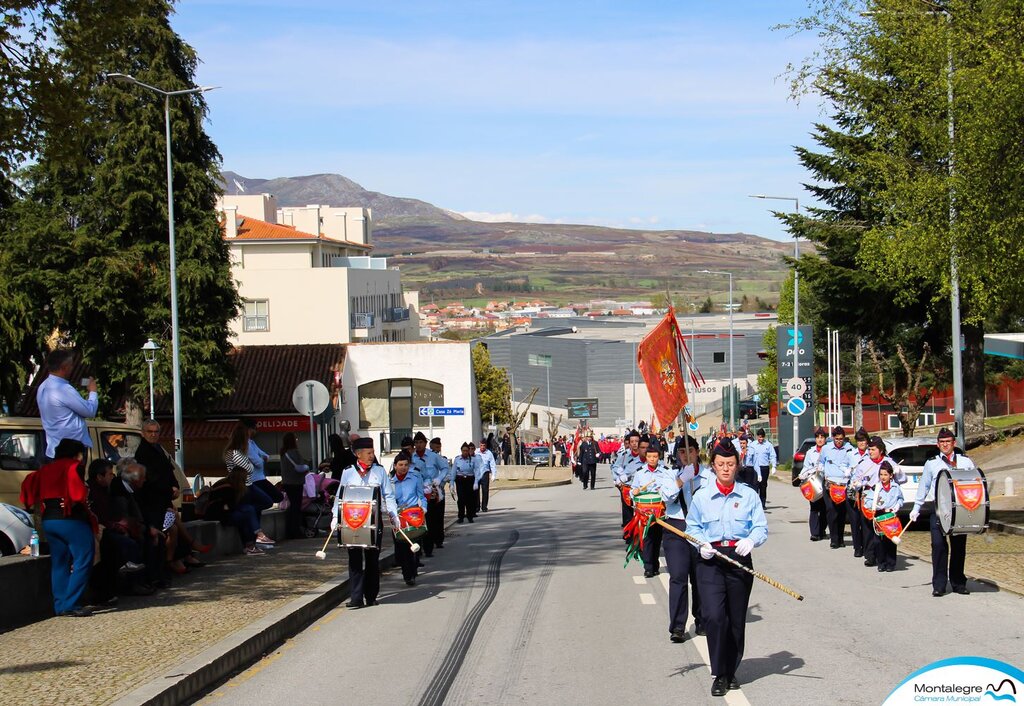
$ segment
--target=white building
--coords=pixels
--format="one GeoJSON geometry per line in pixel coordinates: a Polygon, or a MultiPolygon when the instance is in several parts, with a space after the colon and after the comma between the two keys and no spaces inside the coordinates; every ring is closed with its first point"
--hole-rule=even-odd
{"type": "Polygon", "coordinates": [[[232,326],[234,345],[271,345],[418,340],[418,292],[404,292],[398,268],[388,268],[386,259],[369,257],[372,250],[372,214],[369,209],[316,206],[278,208],[271,194],[223,196],[217,203],[223,217],[225,238],[230,244],[233,271],[243,303],[243,314],[232,326]]]}
{"type": "Polygon", "coordinates": [[[397,449],[403,436],[421,431],[430,438],[441,437],[442,452],[451,459],[458,455],[462,442],[478,442],[481,437],[481,426],[470,345],[466,342],[439,342],[354,344],[347,346],[342,379],[343,394],[339,405],[341,418],[350,420],[353,431],[363,436],[370,436],[382,451],[397,449]],[[420,408],[429,406],[461,409],[463,414],[431,417],[419,415],[420,408]]]}

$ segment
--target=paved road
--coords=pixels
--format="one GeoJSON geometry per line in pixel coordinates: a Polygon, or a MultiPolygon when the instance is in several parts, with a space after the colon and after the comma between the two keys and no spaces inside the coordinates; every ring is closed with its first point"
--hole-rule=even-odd
{"type": "MultiPolygon", "coordinates": [[[[400,704],[481,703],[574,703],[611,704],[684,698],[690,703],[722,703],[710,696],[710,676],[702,637],[677,646],[667,641],[667,574],[646,581],[635,563],[624,569],[616,498],[609,485],[584,493],[578,485],[500,493],[492,502],[492,511],[473,524],[457,526],[451,541],[430,560],[418,586],[408,589],[393,572],[384,577],[381,606],[357,611],[338,608],[259,663],[204,698],[203,704],[291,703],[328,704],[352,700],[400,704]]],[[[755,567],[805,594],[803,603],[755,580],[748,623],[746,657],[738,675],[744,687],[725,698],[727,704],[821,703],[826,692],[835,704],[878,704],[903,677],[929,661],[956,655],[977,654],[1019,663],[1024,629],[1024,599],[975,583],[972,596],[930,597],[930,565],[901,556],[899,572],[881,575],[852,558],[852,550],[829,550],[827,543],[808,543],[804,517],[806,505],[795,488],[773,482],[769,542],[755,553],[755,567]]]]}

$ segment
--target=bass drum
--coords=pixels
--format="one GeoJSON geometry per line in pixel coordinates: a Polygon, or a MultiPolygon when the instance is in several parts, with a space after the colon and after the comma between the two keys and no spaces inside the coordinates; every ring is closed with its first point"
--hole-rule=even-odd
{"type": "Polygon", "coordinates": [[[824,480],[820,473],[814,473],[801,483],[800,488],[802,494],[808,502],[815,502],[821,499],[824,494],[824,480]]]}
{"type": "Polygon", "coordinates": [[[941,528],[946,535],[971,534],[979,534],[985,532],[988,526],[989,514],[989,501],[987,485],[984,474],[980,469],[947,469],[939,471],[935,483],[935,511],[941,528]]]}
{"type": "Polygon", "coordinates": [[[379,486],[349,485],[341,487],[340,516],[338,526],[339,533],[338,542],[340,546],[380,549],[382,545],[381,491],[379,486]]]}

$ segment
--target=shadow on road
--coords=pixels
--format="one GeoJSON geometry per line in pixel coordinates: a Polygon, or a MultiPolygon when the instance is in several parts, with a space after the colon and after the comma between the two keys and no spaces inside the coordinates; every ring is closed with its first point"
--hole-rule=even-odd
{"type": "Polygon", "coordinates": [[[805,667],[805,661],[801,658],[788,651],[781,651],[765,657],[745,658],[740,665],[737,676],[743,682],[752,682],[769,675],[780,675],[791,676],[809,679],[823,679],[823,677],[793,673],[805,667]]]}

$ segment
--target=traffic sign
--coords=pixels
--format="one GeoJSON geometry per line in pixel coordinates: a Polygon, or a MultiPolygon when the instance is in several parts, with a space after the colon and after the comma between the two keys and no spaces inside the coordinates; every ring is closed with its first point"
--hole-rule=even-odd
{"type": "Polygon", "coordinates": [[[756,394],[752,395],[752,400],[755,402],[760,402],[761,398],[760,394],[756,394]]]}
{"type": "Polygon", "coordinates": [[[787,403],[787,411],[793,416],[801,416],[807,409],[807,404],[802,397],[792,397],[787,403]]]}
{"type": "Polygon", "coordinates": [[[307,380],[297,385],[292,394],[292,402],[298,413],[307,416],[314,416],[319,415],[327,409],[330,403],[330,394],[326,386],[318,380],[307,380]]]}
{"type": "Polygon", "coordinates": [[[465,415],[465,407],[447,407],[425,406],[418,407],[419,416],[424,417],[462,416],[465,415]]]}
{"type": "Polygon", "coordinates": [[[799,377],[791,377],[786,383],[786,389],[791,397],[801,397],[806,390],[806,385],[804,380],[799,377]]]}
{"type": "Polygon", "coordinates": [[[689,430],[695,432],[699,430],[699,425],[695,420],[694,422],[690,422],[688,425],[689,430]]]}

